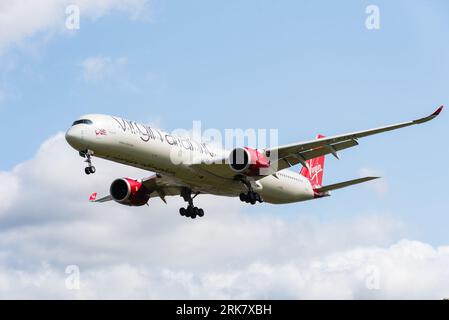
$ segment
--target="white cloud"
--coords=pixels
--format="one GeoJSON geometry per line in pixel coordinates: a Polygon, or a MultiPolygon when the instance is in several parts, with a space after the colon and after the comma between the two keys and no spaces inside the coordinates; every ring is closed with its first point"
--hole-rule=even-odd
{"type": "Polygon", "coordinates": [[[4,0],[0,2],[0,51],[5,49],[12,45],[23,45],[23,41],[38,34],[47,35],[54,32],[66,32],[65,27],[66,14],[65,10],[68,5],[78,5],[81,13],[81,29],[83,19],[96,19],[112,11],[119,11],[127,13],[132,18],[136,18],[148,14],[147,0],[42,0],[38,1],[20,0],[4,0]]]}
{"type": "Polygon", "coordinates": [[[370,176],[376,176],[381,178],[370,182],[365,185],[366,186],[372,189],[376,194],[380,196],[384,196],[388,191],[389,190],[387,181],[384,174],[381,172],[377,170],[370,168],[364,167],[366,168],[362,168],[359,170],[359,174],[361,177],[370,176]]]}
{"type": "Polygon", "coordinates": [[[90,57],[83,60],[80,65],[82,69],[82,79],[89,84],[102,85],[107,86],[110,91],[112,86],[115,90],[124,90],[127,92],[135,93],[140,91],[139,87],[134,84],[128,73],[127,66],[128,62],[127,57],[121,57],[115,58],[99,55],[90,57]]]}
{"type": "MultiPolygon", "coordinates": [[[[392,217],[384,215],[364,216],[337,222],[322,223],[306,215],[290,218],[269,214],[270,205],[261,205],[259,215],[245,213],[245,206],[236,199],[199,196],[196,201],[207,212],[204,218],[192,220],[179,216],[177,209],[184,204],[180,197],[170,198],[167,206],[158,199],[151,199],[149,207],[132,208],[113,203],[94,205],[86,201],[91,191],[107,191],[110,181],[119,176],[145,176],[147,172],[96,159],[97,174],[87,177],[83,172],[83,159],[65,143],[63,135],[59,134],[44,143],[33,159],[20,164],[10,171],[0,173],[0,285],[0,298],[434,298],[439,299],[446,296],[449,289],[449,246],[436,247],[417,241],[395,240],[394,234],[400,224],[392,217]],[[81,272],[81,290],[68,290],[65,286],[67,265],[79,265],[81,272]],[[368,290],[367,285],[372,267],[378,271],[379,290],[368,290]]],[[[306,211],[307,203],[297,205],[306,211]]]]}
{"type": "Polygon", "coordinates": [[[19,185],[17,177],[13,174],[8,172],[0,172],[0,181],[2,181],[2,184],[0,184],[0,212],[5,212],[13,204],[16,199],[15,198],[19,191],[19,185]]]}
{"type": "Polygon", "coordinates": [[[92,82],[100,81],[106,78],[118,73],[121,70],[127,65],[127,57],[122,57],[114,59],[109,57],[98,56],[86,58],[81,65],[83,69],[83,77],[85,81],[92,82]]]}

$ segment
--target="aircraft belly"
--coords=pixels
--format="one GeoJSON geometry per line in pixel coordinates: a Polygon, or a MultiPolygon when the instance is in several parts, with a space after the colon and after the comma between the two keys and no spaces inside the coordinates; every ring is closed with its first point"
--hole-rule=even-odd
{"type": "MultiPolygon", "coordinates": [[[[236,197],[242,192],[246,192],[246,189],[242,183],[228,177],[221,177],[200,168],[191,167],[187,165],[173,163],[170,158],[170,147],[160,143],[159,141],[151,141],[149,144],[122,136],[110,140],[106,139],[100,142],[97,142],[94,151],[96,156],[128,165],[134,166],[142,169],[170,175],[189,186],[193,191],[208,194],[236,197]]],[[[261,195],[265,202],[272,203],[289,203],[313,199],[313,191],[308,189],[306,185],[295,180],[290,180],[283,178],[279,179],[271,175],[257,181],[255,185],[255,190],[261,195]]]]}
{"type": "Polygon", "coordinates": [[[296,181],[287,181],[282,178],[279,179],[273,176],[269,176],[260,180],[263,187],[260,193],[265,202],[277,204],[298,202],[313,199],[313,191],[303,184],[296,181]]]}
{"type": "Polygon", "coordinates": [[[139,168],[172,176],[191,188],[195,192],[199,192],[203,194],[209,194],[225,196],[238,196],[240,192],[246,190],[240,182],[230,179],[212,176],[203,176],[191,171],[189,168],[179,164],[176,169],[163,166],[163,164],[155,159],[150,162],[148,157],[144,157],[135,153],[131,160],[121,154],[119,157],[113,155],[103,156],[99,154],[96,156],[139,168]]]}
{"type": "Polygon", "coordinates": [[[245,190],[244,186],[240,182],[233,180],[229,179],[217,178],[204,177],[201,179],[197,177],[195,179],[189,178],[191,179],[184,180],[193,190],[198,191],[204,194],[209,194],[234,197],[238,195],[245,190]]]}

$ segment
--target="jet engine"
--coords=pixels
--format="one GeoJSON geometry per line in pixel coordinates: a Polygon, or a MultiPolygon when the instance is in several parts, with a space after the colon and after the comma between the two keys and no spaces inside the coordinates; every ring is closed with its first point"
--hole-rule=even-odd
{"type": "Polygon", "coordinates": [[[150,192],[143,185],[141,181],[129,178],[120,178],[113,181],[110,187],[110,194],[114,201],[124,205],[133,206],[140,206],[145,205],[148,201],[150,197],[150,192]]]}
{"type": "Polygon", "coordinates": [[[231,153],[229,157],[229,164],[232,170],[238,173],[243,174],[249,176],[258,176],[263,175],[262,169],[266,169],[270,167],[270,162],[267,157],[256,149],[245,147],[243,148],[235,148],[231,153]]]}

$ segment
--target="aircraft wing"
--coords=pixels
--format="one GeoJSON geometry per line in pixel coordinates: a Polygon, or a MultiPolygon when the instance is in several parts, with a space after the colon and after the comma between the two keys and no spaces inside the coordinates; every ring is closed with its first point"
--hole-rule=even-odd
{"type": "Polygon", "coordinates": [[[359,131],[312,140],[282,146],[265,150],[266,155],[270,157],[272,163],[277,164],[275,171],[278,171],[300,163],[304,165],[307,160],[328,154],[332,154],[338,159],[338,151],[358,145],[358,139],[369,136],[406,127],[427,122],[433,119],[439,115],[443,108],[441,105],[436,111],[429,116],[414,120],[376,128],[367,130],[359,131]],[[272,159],[274,155],[276,159],[272,159]]]}
{"type": "MultiPolygon", "coordinates": [[[[166,203],[165,197],[173,195],[180,195],[183,185],[178,181],[167,176],[163,176],[159,174],[155,174],[151,176],[141,180],[144,187],[148,190],[150,194],[150,198],[158,197],[166,203]]],[[[97,199],[97,193],[95,192],[90,195],[89,202],[101,203],[113,200],[112,196],[108,195],[101,198],[97,199]]]]}
{"type": "Polygon", "coordinates": [[[143,180],[143,184],[150,192],[150,198],[158,197],[166,203],[165,197],[175,195],[181,195],[181,189],[185,186],[181,182],[174,178],[164,175],[159,174],[155,174],[150,177],[143,180]]]}
{"type": "MultiPolygon", "coordinates": [[[[263,150],[266,156],[269,157],[271,163],[269,171],[267,169],[268,174],[274,174],[279,171],[295,165],[300,164],[307,167],[306,161],[318,157],[329,154],[334,155],[338,160],[338,151],[353,147],[358,145],[358,139],[372,135],[397,129],[427,122],[438,116],[444,107],[440,106],[435,112],[428,116],[414,120],[376,128],[367,130],[359,131],[301,142],[263,150]]],[[[190,167],[201,175],[211,174],[223,178],[232,178],[235,174],[226,163],[227,159],[226,156],[214,160],[212,164],[203,163],[203,162],[191,164],[190,167]]],[[[264,177],[260,176],[251,178],[257,180],[264,177]]]]}

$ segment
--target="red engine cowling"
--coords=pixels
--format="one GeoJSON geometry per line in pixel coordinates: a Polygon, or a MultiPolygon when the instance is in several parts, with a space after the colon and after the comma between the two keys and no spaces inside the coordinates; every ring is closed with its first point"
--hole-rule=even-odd
{"type": "Polygon", "coordinates": [[[146,204],[150,198],[150,194],[147,189],[143,186],[141,181],[129,178],[120,178],[113,181],[110,187],[110,194],[114,201],[124,205],[135,206],[141,206],[146,204]]]}
{"type": "Polygon", "coordinates": [[[270,162],[266,156],[262,153],[255,149],[247,147],[242,148],[235,148],[231,153],[229,157],[229,164],[232,170],[238,173],[250,176],[257,176],[264,175],[262,170],[270,167],[270,162]]]}

